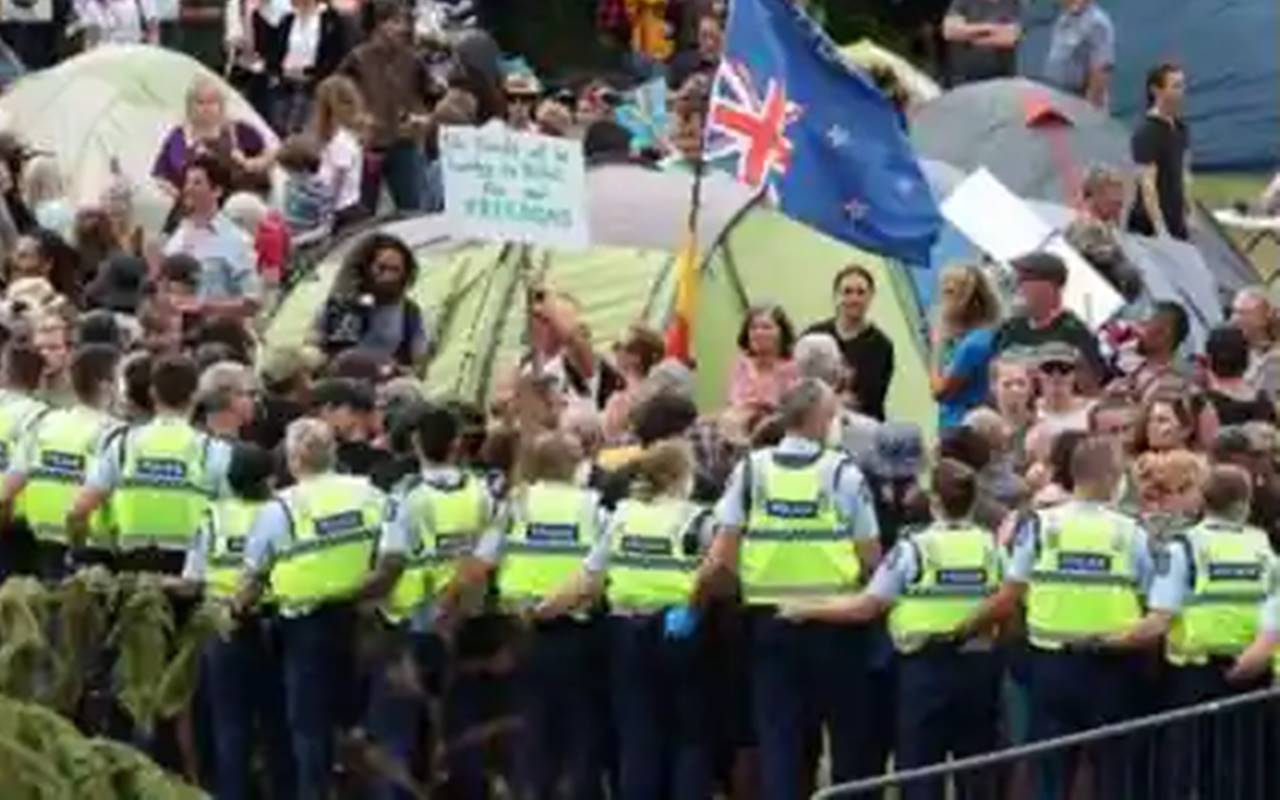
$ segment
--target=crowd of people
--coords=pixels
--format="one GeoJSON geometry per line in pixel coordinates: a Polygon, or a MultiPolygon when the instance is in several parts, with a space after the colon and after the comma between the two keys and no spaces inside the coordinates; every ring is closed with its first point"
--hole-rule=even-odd
{"type": "MultiPolygon", "coordinates": [[[[672,91],[670,135],[641,147],[611,116],[617,93],[602,80],[554,91],[524,72],[502,77],[492,40],[469,33],[437,64],[414,47],[414,31],[466,23],[470,4],[373,2],[358,10],[301,0],[231,5],[226,32],[232,81],[284,138],[273,148],[247,121],[230,118],[220,85],[197,79],[156,154],[152,176],[174,202],[162,234],[136,222],[130,177],[119,174],[93,207],[70,202],[57,158],[10,136],[0,141],[0,242],[5,258],[0,375],[0,573],[60,581],[86,565],[162,575],[176,608],[198,596],[234,610],[235,632],[204,645],[192,741],[154,754],[222,798],[411,797],[421,785],[449,796],[612,797],[807,797],[825,752],[832,782],[925,765],[1245,691],[1268,683],[1280,635],[1280,478],[1275,470],[1280,314],[1263,286],[1237,293],[1226,325],[1207,331],[1197,352],[1185,308],[1151,299],[1114,239],[1122,226],[1186,238],[1182,71],[1161,64],[1147,81],[1152,111],[1133,138],[1139,176],[1095,168],[1084,180],[1081,217],[1066,235],[1128,301],[1123,314],[1097,331],[1063,305],[1067,266],[1045,251],[1015,260],[1012,305],[988,263],[942,269],[931,327],[928,386],[938,405],[936,446],[888,405],[901,354],[872,320],[881,271],[854,263],[833,276],[830,318],[795,320],[777,304],[746,311],[723,400],[713,411],[694,405],[694,369],[667,356],[660,333],[636,322],[602,353],[571,296],[553,285],[529,291],[527,352],[497,376],[486,405],[440,396],[430,380],[436,333],[428,312],[409,297],[419,266],[406,243],[379,231],[356,238],[301,347],[264,347],[257,324],[302,249],[374,216],[385,198],[403,212],[441,209],[438,127],[498,120],[517,129],[582,138],[589,159],[638,158],[675,169],[698,162],[707,91],[724,42],[718,4],[601,3],[601,27],[624,31],[640,73],[662,62],[672,91]],[[346,773],[342,753],[354,741],[376,747],[382,767],[363,782],[346,773]]],[[[1096,797],[1272,797],[1276,787],[1215,752],[1212,738],[1163,739],[1153,756],[1126,745],[1091,763],[1096,797]]],[[[1070,0],[1055,30],[1047,67],[1060,86],[1105,106],[1113,38],[1104,12],[1088,0],[1070,0]]],[[[957,0],[944,20],[958,81],[1007,74],[1019,39],[1014,2],[957,0]]],[[[95,0],[96,42],[161,38],[161,13],[136,0],[95,0]]],[[[1037,764],[1046,796],[1067,797],[1073,759],[1037,764]]],[[[956,797],[1002,797],[991,772],[957,781],[956,797]]],[[[941,784],[906,787],[905,798],[947,797],[941,784]]]]}

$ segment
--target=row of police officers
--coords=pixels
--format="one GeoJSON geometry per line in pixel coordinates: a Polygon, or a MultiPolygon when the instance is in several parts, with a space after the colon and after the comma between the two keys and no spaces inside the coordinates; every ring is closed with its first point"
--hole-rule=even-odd
{"type": "MultiPolygon", "coordinates": [[[[749,631],[745,648],[763,797],[784,800],[807,794],[825,741],[835,782],[878,774],[887,766],[875,739],[892,728],[898,769],[991,750],[1000,740],[1000,693],[1013,637],[1034,739],[1075,732],[1153,709],[1144,656],[1162,642],[1171,678],[1166,700],[1182,704],[1221,697],[1265,681],[1280,632],[1280,574],[1265,536],[1246,526],[1249,477],[1226,466],[1213,470],[1203,523],[1161,544],[1111,504],[1124,469],[1113,442],[1089,438],[1073,455],[1074,500],[1025,515],[1007,549],[969,519],[977,491],[971,470],[946,460],[932,472],[935,523],[902,539],[881,562],[877,520],[864,478],[848,456],[822,446],[839,402],[824,383],[803,380],[782,399],[785,438],[742,459],[714,510],[689,503],[691,456],[677,441],[659,442],[640,456],[630,498],[606,512],[597,494],[575,482],[581,455],[573,439],[552,431],[527,438],[510,495],[496,500],[483,479],[457,465],[458,421],[445,409],[420,408],[412,438],[421,468],[387,497],[362,476],[336,474],[334,433],[321,421],[304,417],[289,426],[284,447],[293,484],[273,492],[271,457],[200,431],[190,423],[196,368],[181,356],[157,360],[152,373],[153,416],[126,427],[107,415],[116,364],[110,352],[88,345],[72,359],[76,406],[52,410],[33,398],[21,347],[8,348],[0,407],[0,449],[6,472],[0,506],[32,529],[40,574],[57,579],[71,562],[101,560],[123,570],[159,570],[234,607],[241,623],[233,637],[212,642],[203,662],[213,708],[218,798],[251,797],[255,748],[262,748],[274,797],[323,798],[332,792],[335,729],[361,724],[392,759],[411,771],[423,751],[423,678],[446,674],[443,738],[463,737],[484,702],[449,656],[459,634],[486,614],[516,621],[514,786],[522,797],[601,797],[606,771],[623,800],[712,797],[714,727],[705,699],[718,680],[706,657],[706,608],[737,602],[749,631]],[[368,681],[358,676],[352,648],[360,606],[375,606],[391,642],[368,681]],[[882,719],[870,676],[882,620],[898,653],[896,719],[882,719]],[[279,652],[267,645],[266,628],[278,633],[279,652]]],[[[1203,736],[1169,741],[1159,784],[1142,789],[1166,797],[1265,796],[1266,785],[1225,760],[1192,773],[1178,765],[1213,763],[1203,736]]],[[[489,779],[477,748],[461,743],[433,762],[465,796],[484,797],[489,779]]],[[[1131,767],[1147,755],[1133,750],[1094,764],[1096,797],[1137,796],[1131,767]]],[[[1044,796],[1066,797],[1074,764],[1065,756],[1038,764],[1044,796]]],[[[997,797],[991,773],[958,781],[960,797],[997,797]]],[[[904,790],[907,798],[943,798],[943,786],[919,782],[904,790]]],[[[379,796],[410,796],[388,780],[379,796]]]]}

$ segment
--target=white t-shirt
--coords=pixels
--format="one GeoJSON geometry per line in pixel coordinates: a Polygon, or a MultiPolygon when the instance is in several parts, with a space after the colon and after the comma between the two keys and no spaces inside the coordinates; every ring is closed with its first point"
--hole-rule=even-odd
{"type": "Polygon", "coordinates": [[[152,0],[83,0],[76,6],[80,19],[85,27],[96,34],[96,41],[100,44],[139,44],[145,42],[145,26],[158,18],[152,0]]]}
{"type": "Polygon", "coordinates": [[[305,16],[295,13],[290,30],[283,66],[286,71],[310,69],[315,66],[319,44],[321,8],[317,7],[313,12],[305,16]]]}
{"type": "Polygon", "coordinates": [[[363,150],[357,137],[352,131],[340,127],[331,138],[322,153],[319,175],[328,188],[334,200],[334,211],[342,211],[360,202],[363,164],[363,150]]]}

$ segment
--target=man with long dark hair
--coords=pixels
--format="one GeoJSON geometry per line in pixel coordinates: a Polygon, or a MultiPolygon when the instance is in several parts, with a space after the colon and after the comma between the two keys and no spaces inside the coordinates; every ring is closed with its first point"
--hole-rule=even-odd
{"type": "Polygon", "coordinates": [[[353,347],[384,356],[404,367],[422,371],[430,354],[430,344],[421,308],[407,295],[417,276],[418,266],[409,248],[397,237],[375,232],[358,244],[344,263],[338,284],[315,321],[314,334],[317,343],[330,357],[353,347]]]}

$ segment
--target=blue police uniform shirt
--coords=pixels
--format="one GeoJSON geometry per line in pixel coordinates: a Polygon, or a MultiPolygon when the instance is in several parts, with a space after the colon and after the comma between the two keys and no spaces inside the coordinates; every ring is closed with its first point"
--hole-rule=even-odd
{"type": "MultiPolygon", "coordinates": [[[[503,545],[512,522],[511,499],[501,504],[494,517],[493,523],[481,537],[474,551],[474,556],[480,561],[490,566],[497,566],[502,558],[503,545]]],[[[602,505],[600,495],[592,490],[584,490],[588,506],[587,513],[595,516],[597,528],[597,539],[607,530],[609,515],[602,505]]],[[[594,546],[597,541],[593,540],[588,546],[594,546]]]]}
{"type": "MultiPolygon", "coordinates": [[[[842,534],[853,540],[879,540],[879,527],[872,499],[862,472],[851,459],[826,466],[821,477],[823,487],[831,498],[838,518],[842,534]]],[[[748,514],[747,499],[744,495],[744,460],[737,464],[715,509],[715,520],[722,530],[727,528],[741,531],[745,529],[748,514]]],[[[787,434],[773,450],[776,454],[800,458],[817,456],[823,448],[819,442],[787,434]]]]}
{"type": "Polygon", "coordinates": [[[1259,617],[1259,628],[1262,632],[1274,635],[1280,635],[1280,587],[1275,586],[1273,581],[1273,586],[1261,606],[1259,617]]]}
{"type": "MultiPolygon", "coordinates": [[[[93,460],[86,475],[86,486],[93,489],[112,492],[121,484],[122,450],[124,439],[128,434],[128,430],[106,438],[97,458],[93,460]]],[[[229,496],[230,492],[227,482],[227,477],[232,455],[232,444],[226,440],[201,433],[208,443],[204,448],[204,489],[214,498],[229,496]]]]}
{"type": "MultiPolygon", "coordinates": [[[[1157,560],[1150,534],[1135,520],[1136,535],[1131,538],[1131,557],[1139,593],[1147,598],[1147,607],[1164,610],[1177,608],[1177,600],[1165,594],[1171,589],[1163,583],[1158,594],[1152,592],[1157,560]]],[[[1038,541],[1040,524],[1038,515],[1028,514],[1018,522],[1011,551],[1006,558],[1004,571],[1006,582],[1029,583],[1037,557],[1038,541]]],[[[1120,514],[1107,505],[1072,499],[1066,505],[1078,506],[1088,509],[1103,509],[1116,514],[1120,514]]],[[[1165,552],[1161,545],[1156,552],[1165,552]]]]}

